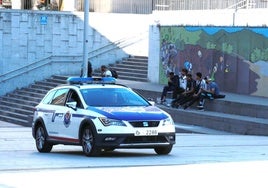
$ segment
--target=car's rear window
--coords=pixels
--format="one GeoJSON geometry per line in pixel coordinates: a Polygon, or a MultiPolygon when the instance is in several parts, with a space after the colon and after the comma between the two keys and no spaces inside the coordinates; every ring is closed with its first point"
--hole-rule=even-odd
{"type": "Polygon", "coordinates": [[[146,100],[136,93],[126,88],[91,88],[87,89],[82,89],[81,92],[85,101],[87,105],[92,106],[113,106],[117,107],[124,106],[146,106],[151,105],[146,100]]]}

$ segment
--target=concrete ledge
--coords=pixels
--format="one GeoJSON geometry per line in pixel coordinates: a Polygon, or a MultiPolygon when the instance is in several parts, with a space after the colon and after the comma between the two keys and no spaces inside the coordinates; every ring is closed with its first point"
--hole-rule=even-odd
{"type": "MultiPolygon", "coordinates": [[[[180,124],[193,125],[199,126],[221,131],[225,131],[231,133],[247,135],[268,135],[268,98],[242,95],[230,93],[223,93],[227,96],[222,99],[206,100],[205,107],[205,111],[199,111],[195,108],[196,104],[186,110],[180,109],[176,109],[162,105],[157,105],[161,108],[171,114],[175,122],[180,124]]],[[[148,83],[133,82],[131,81],[123,80],[119,82],[130,87],[139,93],[146,98],[153,98],[156,102],[156,98],[161,96],[163,85],[148,83]]]]}
{"type": "Polygon", "coordinates": [[[216,130],[224,131],[232,133],[247,135],[268,135],[268,120],[263,118],[257,118],[246,116],[242,116],[222,113],[210,111],[199,111],[195,109],[184,110],[182,109],[175,109],[161,105],[159,105],[160,108],[168,112],[173,118],[175,122],[185,124],[202,126],[208,128],[216,130]]]}

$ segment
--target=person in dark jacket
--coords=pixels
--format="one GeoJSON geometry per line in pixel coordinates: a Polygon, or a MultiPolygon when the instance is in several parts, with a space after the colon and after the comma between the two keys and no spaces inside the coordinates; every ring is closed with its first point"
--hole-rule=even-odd
{"type": "Polygon", "coordinates": [[[92,73],[93,69],[92,71],[92,65],[90,61],[88,61],[88,65],[87,69],[88,69],[87,73],[87,77],[92,77],[92,73]]]}
{"type": "Polygon", "coordinates": [[[194,92],[193,96],[192,94],[191,97],[187,101],[183,108],[186,109],[192,105],[193,104],[200,99],[201,92],[202,92],[204,88],[205,90],[207,86],[206,83],[205,79],[202,78],[202,74],[201,72],[197,72],[196,75],[196,80],[195,78],[196,82],[194,92]]]}
{"type": "Polygon", "coordinates": [[[180,73],[180,76],[178,76],[178,81],[175,88],[173,93],[173,97],[171,98],[176,99],[177,99],[179,95],[183,93],[184,91],[185,93],[187,81],[186,76],[188,74],[188,70],[184,68],[183,67],[180,73]]]}
{"type": "MultiPolygon", "coordinates": [[[[92,71],[92,65],[90,61],[88,59],[87,73],[87,77],[92,77],[92,73],[93,69],[92,71]]],[[[84,73],[83,68],[82,66],[81,71],[80,77],[83,77],[84,74],[83,71],[84,73]]]]}
{"type": "Polygon", "coordinates": [[[194,93],[195,93],[196,87],[196,81],[192,78],[192,74],[188,73],[186,76],[187,81],[186,86],[186,88],[184,92],[180,94],[178,98],[172,101],[171,105],[173,108],[177,108],[182,105],[191,100],[194,93]]]}
{"type": "Polygon", "coordinates": [[[178,76],[175,75],[174,72],[170,72],[169,75],[168,79],[168,83],[165,87],[164,85],[161,96],[161,103],[165,102],[167,93],[169,91],[175,91],[173,90],[177,87],[178,81],[178,76]]]}

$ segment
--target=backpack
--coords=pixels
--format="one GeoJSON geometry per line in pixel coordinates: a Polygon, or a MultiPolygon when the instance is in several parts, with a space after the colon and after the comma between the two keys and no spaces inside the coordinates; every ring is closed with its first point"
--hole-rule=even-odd
{"type": "Polygon", "coordinates": [[[117,78],[118,78],[118,72],[117,74],[116,70],[112,69],[108,69],[111,71],[112,75],[112,77],[117,78]]]}

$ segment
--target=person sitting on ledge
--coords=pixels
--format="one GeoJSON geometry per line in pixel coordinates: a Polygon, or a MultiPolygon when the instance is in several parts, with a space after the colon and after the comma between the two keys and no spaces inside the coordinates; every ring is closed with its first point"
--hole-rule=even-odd
{"type": "Polygon", "coordinates": [[[167,93],[169,91],[174,91],[174,90],[176,87],[178,83],[178,78],[177,74],[176,76],[174,72],[170,72],[169,75],[168,79],[168,83],[167,85],[163,87],[163,90],[161,96],[161,103],[165,102],[167,93]]]}
{"type": "Polygon", "coordinates": [[[211,100],[215,98],[223,98],[226,96],[220,94],[220,90],[218,84],[210,78],[209,77],[205,77],[205,80],[207,85],[207,89],[203,88],[201,88],[201,92],[200,96],[199,105],[197,106],[200,110],[204,109],[205,98],[206,99],[211,99],[211,100]]]}

